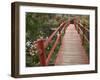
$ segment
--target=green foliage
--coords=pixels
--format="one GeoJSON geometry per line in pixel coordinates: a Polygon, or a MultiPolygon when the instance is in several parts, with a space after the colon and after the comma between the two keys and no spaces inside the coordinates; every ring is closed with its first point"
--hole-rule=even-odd
{"type": "Polygon", "coordinates": [[[26,54],[26,66],[30,67],[35,66],[37,66],[39,62],[39,58],[37,54],[36,54],[33,56],[29,54],[26,54]]]}
{"type": "Polygon", "coordinates": [[[61,44],[60,41],[57,45],[56,49],[54,51],[49,64],[52,65],[50,64],[54,64],[54,62],[57,56],[57,54],[60,48],[61,44]]]}
{"type": "Polygon", "coordinates": [[[81,22],[84,26],[85,27],[89,29],[89,16],[87,15],[85,16],[81,16],[80,18],[81,22]]]}
{"type": "MultiPolygon", "coordinates": [[[[34,42],[38,40],[36,39],[44,38],[42,39],[46,39],[52,34],[53,30],[50,28],[55,28],[59,26],[59,24],[62,20],[67,19],[67,16],[62,14],[54,14],[40,13],[33,13],[27,12],[26,15],[26,66],[29,67],[33,66],[37,66],[39,62],[38,51],[36,48],[36,45],[32,43],[36,43],[34,42]]],[[[51,46],[52,47],[55,40],[55,37],[52,41],[52,45],[51,43],[46,49],[46,54],[47,56],[50,48],[51,50],[51,46]]]]}
{"type": "Polygon", "coordinates": [[[89,56],[89,44],[85,39],[84,44],[85,45],[83,45],[85,49],[88,56],[89,56]]]}

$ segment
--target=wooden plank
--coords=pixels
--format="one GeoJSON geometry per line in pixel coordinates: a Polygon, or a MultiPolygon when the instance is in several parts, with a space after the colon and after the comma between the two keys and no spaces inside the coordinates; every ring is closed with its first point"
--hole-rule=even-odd
{"type": "Polygon", "coordinates": [[[65,35],[63,39],[62,44],[60,51],[59,55],[60,54],[63,56],[59,56],[63,58],[59,58],[57,63],[59,63],[55,65],[67,65],[82,64],[88,64],[89,62],[88,57],[86,53],[84,48],[83,48],[81,40],[79,35],[76,30],[74,25],[72,24],[70,24],[67,29],[65,35]],[[63,59],[61,60],[59,62],[59,59],[63,59]],[[62,60],[62,64],[61,62],[62,60]]]}

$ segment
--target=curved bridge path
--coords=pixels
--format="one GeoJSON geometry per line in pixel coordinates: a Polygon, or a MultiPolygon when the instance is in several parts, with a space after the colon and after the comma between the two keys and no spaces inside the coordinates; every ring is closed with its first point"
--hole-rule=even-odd
{"type": "Polygon", "coordinates": [[[70,24],[67,28],[65,34],[63,38],[61,47],[56,61],[57,64],[55,65],[62,65],[60,64],[64,65],[68,65],[81,64],[88,64],[89,62],[88,57],[85,50],[82,45],[82,43],[80,37],[80,36],[76,30],[74,24],[70,24]]]}

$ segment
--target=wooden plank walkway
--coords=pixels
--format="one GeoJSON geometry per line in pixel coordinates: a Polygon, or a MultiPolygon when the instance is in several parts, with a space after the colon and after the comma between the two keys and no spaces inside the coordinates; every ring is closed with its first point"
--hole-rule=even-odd
{"type": "Polygon", "coordinates": [[[55,65],[67,65],[82,64],[88,64],[89,62],[88,57],[86,53],[84,47],[83,49],[82,43],[80,37],[75,28],[74,24],[71,24],[67,27],[66,32],[63,38],[62,45],[60,49],[60,51],[58,55],[57,62],[56,60],[57,64],[55,65]]]}

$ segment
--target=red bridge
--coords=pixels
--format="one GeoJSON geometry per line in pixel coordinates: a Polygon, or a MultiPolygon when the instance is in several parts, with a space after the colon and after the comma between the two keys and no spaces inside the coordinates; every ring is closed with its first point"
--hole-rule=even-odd
{"type": "Polygon", "coordinates": [[[66,21],[63,21],[60,25],[51,35],[47,40],[42,39],[37,41],[36,44],[39,46],[37,46],[39,53],[40,65],[45,66],[49,65],[50,60],[52,55],[53,55],[55,48],[56,50],[57,44],[61,43],[61,45],[56,57],[54,63],[53,61],[54,65],[66,65],[81,64],[87,64],[89,63],[89,59],[85,49],[83,46],[86,41],[89,45],[89,36],[84,35],[87,34],[89,34],[89,30],[84,27],[80,22],[81,21],[76,22],[76,19],[74,19],[74,23],[72,24],[71,24],[69,19],[66,23],[66,21]],[[52,40],[55,35],[57,35],[56,39],[52,47],[47,56],[46,57],[46,53],[45,49],[50,43],[51,45],[52,40]],[[64,36],[61,35],[65,34],[64,35],[64,36]]]}

